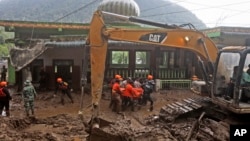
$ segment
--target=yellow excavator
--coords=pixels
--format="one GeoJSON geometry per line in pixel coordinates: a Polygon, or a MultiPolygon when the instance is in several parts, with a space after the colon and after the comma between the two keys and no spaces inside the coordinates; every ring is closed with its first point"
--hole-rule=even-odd
{"type": "Polygon", "coordinates": [[[93,15],[90,25],[88,38],[86,42],[90,47],[91,78],[91,90],[93,110],[93,114],[92,119],[98,119],[98,113],[102,92],[106,57],[109,40],[134,42],[147,44],[158,45],[163,47],[185,49],[194,52],[199,60],[202,62],[206,62],[206,66],[202,64],[203,77],[208,87],[212,102],[235,113],[250,113],[250,105],[247,100],[250,96],[250,84],[248,88],[248,81],[243,79],[247,74],[246,71],[250,62],[250,48],[242,46],[226,47],[220,50],[216,46],[212,40],[201,32],[190,28],[188,29],[177,26],[164,24],[141,19],[133,17],[129,17],[112,13],[101,11],[96,11],[93,15]],[[116,27],[108,27],[104,21],[104,16],[114,17],[123,20],[141,24],[149,25],[150,28],[144,28],[136,29],[116,27]],[[234,66],[238,66],[237,72],[235,72],[233,77],[233,70],[234,66]],[[227,83],[233,83],[232,87],[229,90],[227,83]],[[225,98],[225,95],[231,98],[225,98]]]}

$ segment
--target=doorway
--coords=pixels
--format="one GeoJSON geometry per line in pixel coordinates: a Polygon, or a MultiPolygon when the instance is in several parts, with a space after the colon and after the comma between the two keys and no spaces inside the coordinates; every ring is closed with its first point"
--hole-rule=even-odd
{"type": "Polygon", "coordinates": [[[69,83],[70,84],[72,84],[72,74],[73,64],[73,60],[54,60],[54,64],[53,67],[54,65],[55,79],[57,79],[59,77],[63,79],[63,81],[65,81],[69,83]]]}

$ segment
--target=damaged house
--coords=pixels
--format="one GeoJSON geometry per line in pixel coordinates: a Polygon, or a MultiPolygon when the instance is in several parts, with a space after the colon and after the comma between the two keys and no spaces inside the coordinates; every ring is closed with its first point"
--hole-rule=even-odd
{"type": "Polygon", "coordinates": [[[40,72],[43,68],[45,70],[47,79],[46,86],[49,89],[55,89],[55,81],[57,77],[62,77],[63,79],[71,84],[73,89],[78,90],[80,89],[80,81],[84,56],[83,57],[84,51],[85,43],[84,41],[88,26],[84,25],[74,24],[67,24],[63,25],[50,23],[51,24],[44,23],[24,22],[2,21],[1,24],[5,26],[5,31],[15,33],[14,41],[15,47],[11,47],[9,62],[16,72],[10,75],[14,75],[14,82],[19,86],[19,90],[22,87],[23,83],[26,79],[30,79],[36,87],[39,85],[40,76],[40,72]]]}
{"type": "MultiPolygon", "coordinates": [[[[56,77],[62,77],[65,81],[69,82],[74,90],[80,90],[82,82],[81,78],[87,78],[88,82],[90,82],[90,72],[88,48],[85,44],[85,40],[88,32],[88,25],[80,24],[34,23],[36,22],[1,21],[0,25],[5,27],[5,31],[15,33],[14,41],[15,45],[10,51],[9,65],[16,71],[10,72],[15,84],[16,84],[21,88],[25,79],[31,79],[34,85],[38,85],[40,78],[40,73],[41,69],[44,69],[47,75],[46,87],[51,90],[55,88],[56,77]]],[[[173,48],[169,48],[135,43],[110,41],[109,43],[106,62],[105,77],[107,80],[111,78],[116,74],[121,74],[124,78],[129,77],[144,77],[148,74],[153,74],[155,79],[159,79],[162,83],[166,80],[172,83],[181,82],[186,83],[185,88],[189,88],[190,84],[190,78],[195,74],[199,76],[199,67],[195,54],[189,51],[173,48]],[[115,56],[119,53],[119,59],[124,60],[120,62],[113,61],[115,56]],[[144,58],[140,58],[143,54],[144,58]]],[[[228,45],[249,45],[249,40],[248,38],[249,28],[232,27],[216,27],[218,28],[203,30],[207,35],[213,39],[217,46],[222,47],[228,45]]],[[[163,84],[160,88],[164,88],[163,84]]]]}

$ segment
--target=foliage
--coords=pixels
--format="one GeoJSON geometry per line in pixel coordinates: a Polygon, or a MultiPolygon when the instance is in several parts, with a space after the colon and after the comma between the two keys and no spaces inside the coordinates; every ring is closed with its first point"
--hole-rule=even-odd
{"type": "Polygon", "coordinates": [[[128,51],[112,51],[112,64],[128,64],[129,63],[128,60],[129,62],[128,58],[129,59],[128,55],[129,55],[128,51]]]}
{"type": "Polygon", "coordinates": [[[5,39],[9,39],[14,37],[13,34],[14,33],[10,33],[4,32],[4,28],[2,27],[0,27],[0,58],[3,57],[5,57],[9,55],[9,49],[8,47],[13,45],[9,43],[5,43],[5,39]]]}
{"type": "Polygon", "coordinates": [[[136,54],[136,64],[146,64],[147,62],[147,55],[146,51],[137,51],[136,54]]]}
{"type": "Polygon", "coordinates": [[[0,58],[3,57],[7,57],[9,55],[9,51],[8,46],[10,46],[10,44],[0,44],[0,58]]]}

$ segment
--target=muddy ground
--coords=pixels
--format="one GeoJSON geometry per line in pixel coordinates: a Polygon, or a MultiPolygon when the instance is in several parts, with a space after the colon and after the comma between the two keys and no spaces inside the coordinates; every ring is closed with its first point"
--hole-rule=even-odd
{"type": "Polygon", "coordinates": [[[203,116],[201,120],[197,123],[198,119],[201,115],[202,111],[193,115],[187,114],[173,120],[165,120],[169,118],[160,118],[159,114],[162,107],[166,104],[176,102],[188,97],[197,97],[197,95],[188,90],[170,90],[152,93],[155,103],[153,112],[148,112],[149,105],[143,106],[139,108],[134,112],[127,110],[121,114],[117,114],[113,112],[108,107],[109,103],[108,92],[104,92],[101,102],[100,114],[101,122],[100,129],[92,130],[92,137],[85,131],[88,131],[79,115],[79,111],[82,110],[84,121],[89,121],[92,112],[91,103],[91,97],[88,93],[84,95],[83,105],[83,109],[80,109],[80,102],[81,92],[71,92],[75,102],[72,104],[69,99],[65,96],[66,101],[64,105],[60,104],[60,99],[59,92],[54,98],[53,91],[38,92],[38,96],[35,101],[35,117],[29,118],[25,116],[21,95],[13,89],[11,91],[13,99],[11,102],[11,106],[10,117],[0,116],[0,141],[52,141],[83,141],[87,140],[98,141],[124,141],[128,140],[135,141],[177,141],[192,140],[207,141],[220,140],[222,141],[229,140],[229,124],[203,116]]]}

